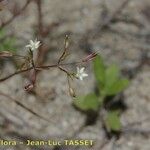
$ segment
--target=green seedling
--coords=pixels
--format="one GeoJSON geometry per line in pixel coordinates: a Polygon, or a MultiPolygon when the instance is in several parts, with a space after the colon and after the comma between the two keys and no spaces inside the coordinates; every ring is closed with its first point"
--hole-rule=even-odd
{"type": "MultiPolygon", "coordinates": [[[[98,90],[98,93],[94,93],[94,92],[85,96],[77,97],[74,102],[74,105],[78,108],[83,111],[90,111],[88,110],[97,111],[103,107],[107,97],[111,97],[115,96],[121,92],[127,87],[129,83],[128,79],[121,77],[120,71],[118,67],[115,65],[106,66],[100,56],[98,56],[94,59],[93,64],[94,72],[97,86],[98,90]]],[[[108,132],[109,131],[120,131],[121,129],[121,125],[119,115],[120,117],[120,112],[117,107],[117,109],[113,110],[108,110],[104,119],[104,124],[108,132]]]]}

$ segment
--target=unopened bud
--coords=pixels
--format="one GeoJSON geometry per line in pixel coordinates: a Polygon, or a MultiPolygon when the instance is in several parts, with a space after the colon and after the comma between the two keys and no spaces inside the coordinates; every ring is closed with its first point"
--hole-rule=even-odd
{"type": "Polygon", "coordinates": [[[3,51],[1,52],[0,53],[0,57],[12,57],[13,55],[11,52],[7,51],[3,51]]]}
{"type": "Polygon", "coordinates": [[[98,55],[96,54],[98,53],[94,52],[90,54],[81,61],[84,62],[90,61],[96,57],[98,55]]]}
{"type": "Polygon", "coordinates": [[[69,93],[71,97],[76,97],[75,91],[70,87],[69,89],[69,93]]]}
{"type": "Polygon", "coordinates": [[[65,42],[65,49],[67,49],[69,45],[69,37],[70,36],[66,35],[65,42]]]}
{"type": "Polygon", "coordinates": [[[27,84],[24,88],[25,91],[30,92],[34,87],[33,83],[28,83],[30,84],[27,84]]]}

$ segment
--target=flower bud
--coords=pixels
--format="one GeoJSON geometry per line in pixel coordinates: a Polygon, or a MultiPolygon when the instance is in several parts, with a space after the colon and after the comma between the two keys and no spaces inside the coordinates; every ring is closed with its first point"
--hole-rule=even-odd
{"type": "Polygon", "coordinates": [[[71,97],[76,97],[75,91],[70,87],[69,89],[69,93],[71,97]]]}
{"type": "Polygon", "coordinates": [[[13,55],[11,52],[7,51],[4,51],[0,52],[0,57],[4,58],[3,57],[5,58],[6,57],[12,57],[13,55]]]}
{"type": "Polygon", "coordinates": [[[96,54],[98,53],[94,52],[90,54],[81,61],[84,62],[90,61],[96,57],[98,55],[96,54]]]}
{"type": "Polygon", "coordinates": [[[65,42],[65,48],[66,50],[69,46],[69,37],[70,36],[66,35],[65,42]]]}
{"type": "Polygon", "coordinates": [[[27,84],[24,88],[25,91],[30,92],[34,87],[33,83],[28,83],[30,84],[27,84]]]}

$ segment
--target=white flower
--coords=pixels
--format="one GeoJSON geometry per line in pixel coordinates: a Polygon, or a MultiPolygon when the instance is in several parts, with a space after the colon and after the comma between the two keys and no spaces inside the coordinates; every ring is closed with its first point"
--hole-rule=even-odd
{"type": "Polygon", "coordinates": [[[88,76],[89,75],[84,72],[85,68],[83,66],[81,69],[78,67],[77,66],[77,71],[76,76],[78,79],[83,80],[83,78],[88,76]]]}
{"type": "Polygon", "coordinates": [[[33,51],[37,49],[38,49],[41,44],[39,40],[38,42],[37,39],[35,41],[31,40],[30,41],[28,45],[26,45],[26,47],[31,49],[33,51]]]}

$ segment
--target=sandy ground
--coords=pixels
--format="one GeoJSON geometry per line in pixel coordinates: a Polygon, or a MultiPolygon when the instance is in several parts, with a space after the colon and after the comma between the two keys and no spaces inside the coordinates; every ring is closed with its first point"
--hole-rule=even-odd
{"type": "MultiPolygon", "coordinates": [[[[107,64],[114,63],[118,64],[123,70],[127,70],[126,76],[132,76],[131,82],[129,86],[124,92],[124,100],[128,107],[128,109],[122,114],[121,119],[123,126],[136,122],[149,117],[150,109],[150,96],[149,92],[150,86],[150,73],[148,64],[145,63],[139,67],[141,60],[150,57],[150,37],[150,15],[146,15],[150,6],[150,0],[131,0],[124,10],[115,17],[116,21],[110,23],[109,28],[98,32],[97,37],[92,37],[91,32],[95,32],[104,21],[102,15],[104,11],[104,3],[108,10],[108,15],[111,15],[119,6],[124,1],[110,0],[103,1],[99,0],[54,0],[43,0],[43,10],[44,20],[47,24],[55,22],[59,22],[62,24],[50,32],[50,36],[45,40],[45,44],[48,44],[50,48],[47,58],[46,63],[51,63],[56,62],[60,52],[65,34],[69,32],[71,39],[71,44],[70,48],[71,54],[70,61],[73,61],[86,55],[88,50],[99,52],[105,60],[107,64]],[[89,37],[89,41],[92,46],[85,49],[84,44],[85,36],[89,37]]],[[[10,98],[4,96],[0,96],[0,122],[2,134],[1,137],[7,139],[7,138],[25,140],[27,138],[38,139],[48,139],[52,138],[59,139],[64,139],[76,135],[75,137],[78,138],[93,139],[96,144],[92,147],[87,148],[82,147],[70,148],[71,150],[75,149],[80,150],[86,149],[93,150],[99,150],[104,143],[106,138],[100,119],[93,125],[82,128],[86,119],[85,115],[75,109],[72,105],[72,99],[68,94],[68,88],[65,75],[58,70],[54,69],[40,73],[38,77],[38,84],[37,89],[40,94],[36,96],[31,94],[28,94],[22,89],[26,81],[22,76],[18,75],[0,84],[0,91],[8,94],[15,99],[21,102],[31,109],[48,119],[50,121],[48,122],[33,115],[11,101],[10,98]]],[[[36,6],[33,2],[23,14],[17,18],[8,26],[5,28],[10,32],[14,32],[18,40],[18,49],[21,48],[20,53],[26,49],[22,49],[29,39],[34,38],[34,34],[37,13],[36,6]]],[[[121,136],[119,140],[114,141],[114,139],[107,141],[103,148],[106,150],[138,150],[150,150],[150,138],[141,134],[137,134],[129,132],[121,136]]],[[[94,79],[91,65],[87,65],[87,72],[89,73],[89,77],[82,83],[75,80],[75,85],[78,95],[85,94],[94,89],[94,79]]],[[[128,127],[132,128],[141,129],[149,132],[150,120],[148,119],[137,125],[132,125],[128,127]]],[[[4,66],[4,73],[7,74],[15,70],[14,66],[8,61],[4,66]]],[[[12,15],[5,10],[0,14],[0,18],[7,19],[12,15]]],[[[32,148],[23,146],[13,147],[12,150],[23,149],[34,149],[32,148]]],[[[14,0],[9,3],[9,9],[15,1],[14,0]]],[[[18,3],[22,6],[24,2],[20,1],[18,3]]],[[[69,68],[75,71],[75,67],[69,68]]],[[[51,148],[45,147],[45,149],[53,149],[51,146],[51,148]]],[[[67,150],[69,148],[66,147],[63,149],[67,150]]]]}

